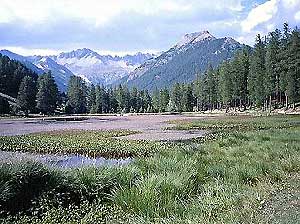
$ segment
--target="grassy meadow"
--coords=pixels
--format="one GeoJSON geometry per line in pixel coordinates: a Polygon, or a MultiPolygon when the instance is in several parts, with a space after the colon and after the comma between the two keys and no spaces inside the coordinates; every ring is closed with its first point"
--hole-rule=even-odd
{"type": "MultiPolygon", "coordinates": [[[[263,215],[270,200],[293,178],[292,186],[299,186],[300,158],[300,116],[296,116],[232,117],[217,118],[193,121],[177,121],[175,129],[206,129],[212,131],[206,138],[184,142],[171,142],[167,143],[143,141],[135,141],[114,139],[118,136],[129,134],[129,131],[112,131],[104,132],[80,131],[57,133],[58,132],[25,135],[16,137],[0,137],[0,150],[17,150],[41,153],[76,153],[113,158],[131,157],[135,158],[133,163],[120,167],[89,167],[66,170],[50,168],[35,162],[0,163],[0,223],[146,223],[268,223],[274,221],[270,215],[263,215]]],[[[293,209],[294,215],[288,216],[287,223],[296,223],[299,217],[293,209]]]]}

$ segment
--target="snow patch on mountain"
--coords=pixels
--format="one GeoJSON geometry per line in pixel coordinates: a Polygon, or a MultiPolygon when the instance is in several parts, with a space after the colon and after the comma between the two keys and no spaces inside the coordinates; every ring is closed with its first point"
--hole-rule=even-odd
{"type": "Polygon", "coordinates": [[[67,89],[68,82],[70,78],[74,74],[64,66],[57,63],[50,57],[46,56],[29,56],[28,59],[29,60],[36,66],[41,69],[45,72],[51,71],[52,74],[60,91],[65,92],[67,89]]]}
{"type": "Polygon", "coordinates": [[[175,46],[177,48],[179,48],[183,46],[188,44],[200,42],[204,40],[211,39],[215,39],[215,37],[211,35],[208,31],[203,31],[201,32],[196,32],[188,34],[185,34],[182,38],[175,46]]]}
{"type": "Polygon", "coordinates": [[[148,54],[138,53],[134,55],[126,55],[122,57],[118,56],[105,55],[101,55],[96,52],[86,48],[84,48],[65,53],[62,53],[57,56],[51,56],[57,63],[66,67],[76,75],[82,77],[90,82],[95,84],[99,84],[108,85],[121,78],[127,75],[145,61],[153,56],[152,54],[148,54]]]}

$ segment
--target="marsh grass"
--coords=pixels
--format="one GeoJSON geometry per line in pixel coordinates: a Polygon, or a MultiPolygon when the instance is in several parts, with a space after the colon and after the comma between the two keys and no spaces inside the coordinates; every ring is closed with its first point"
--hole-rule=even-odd
{"type": "Polygon", "coordinates": [[[5,151],[15,151],[39,153],[58,154],[79,154],[91,157],[120,158],[147,156],[153,155],[160,148],[156,142],[149,142],[141,140],[139,141],[133,141],[120,139],[116,139],[116,137],[132,134],[137,132],[123,130],[117,130],[113,131],[55,131],[47,133],[32,134],[17,136],[0,136],[0,150],[5,151]]]}
{"type": "MultiPolygon", "coordinates": [[[[49,190],[45,190],[41,197],[36,196],[38,215],[23,214],[10,218],[14,223],[59,223],[59,219],[66,223],[228,223],[256,223],[260,207],[281,185],[291,173],[300,173],[300,116],[276,117],[262,117],[250,119],[224,120],[198,121],[191,124],[184,123],[185,127],[201,128],[205,126],[213,129],[221,124],[234,123],[235,128],[225,128],[218,137],[211,141],[184,143],[155,143],[155,153],[151,157],[137,157],[132,164],[122,167],[111,167],[74,169],[69,171],[56,171],[54,180],[59,180],[61,188],[55,187],[53,191],[55,196],[49,190]],[[63,194],[69,192],[68,201],[63,194]]],[[[10,172],[16,168],[3,167],[0,171],[4,186],[2,191],[6,192],[6,183],[10,183],[10,172]]],[[[137,142],[135,147],[140,147],[140,151],[145,150],[144,143],[137,142]]]]}
{"type": "Polygon", "coordinates": [[[228,116],[221,118],[212,118],[202,119],[190,121],[183,120],[175,121],[171,121],[170,123],[177,125],[168,129],[187,130],[196,129],[216,131],[231,131],[229,130],[244,131],[274,129],[290,128],[291,127],[300,126],[299,115],[275,115],[271,116],[228,116]]]}

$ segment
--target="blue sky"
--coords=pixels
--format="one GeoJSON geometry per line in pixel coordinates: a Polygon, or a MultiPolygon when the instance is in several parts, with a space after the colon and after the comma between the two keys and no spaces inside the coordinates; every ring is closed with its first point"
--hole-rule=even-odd
{"type": "Polygon", "coordinates": [[[50,0],[0,0],[0,49],[8,49],[24,55],[40,54],[44,55],[57,53],[85,47],[90,48],[104,54],[120,55],[128,53],[141,52],[156,52],[166,50],[176,43],[186,33],[208,30],[216,37],[230,36],[243,43],[252,45],[257,33],[266,34],[275,28],[281,28],[283,22],[288,21],[292,28],[300,23],[300,0],[186,0],[50,0]]]}

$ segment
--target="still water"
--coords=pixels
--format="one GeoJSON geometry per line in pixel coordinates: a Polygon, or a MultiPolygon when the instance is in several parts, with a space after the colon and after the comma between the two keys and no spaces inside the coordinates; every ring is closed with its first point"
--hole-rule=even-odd
{"type": "Polygon", "coordinates": [[[38,154],[19,152],[12,152],[0,151],[0,162],[4,163],[13,162],[24,161],[28,160],[32,160],[40,162],[48,166],[65,169],[72,168],[76,168],[86,166],[97,166],[95,167],[104,166],[119,166],[128,164],[134,160],[132,158],[120,159],[108,159],[101,157],[92,158],[87,156],[70,154],[70,155],[43,154],[38,154]]]}

